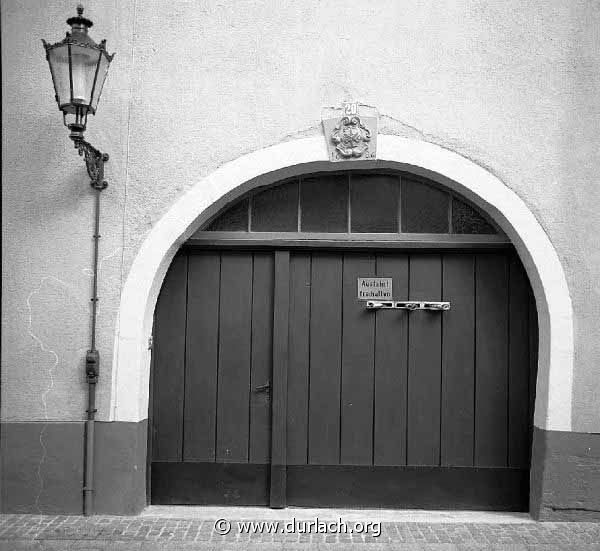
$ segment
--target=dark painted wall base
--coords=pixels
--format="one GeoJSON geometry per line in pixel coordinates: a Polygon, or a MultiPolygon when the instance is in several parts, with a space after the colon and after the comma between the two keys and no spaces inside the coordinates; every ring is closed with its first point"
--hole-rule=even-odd
{"type": "Polygon", "coordinates": [[[547,431],[535,427],[533,437],[530,506],[531,515],[540,520],[559,520],[600,521],[600,434],[547,431]]]}
{"type": "MultiPolygon", "coordinates": [[[[82,496],[83,474],[84,423],[46,423],[3,423],[1,430],[2,475],[0,512],[7,513],[82,514],[82,496]]],[[[533,440],[530,501],[530,510],[533,516],[541,520],[580,520],[600,521],[600,434],[545,431],[535,427],[533,440]]],[[[136,423],[98,422],[96,427],[95,502],[96,512],[100,514],[136,515],[145,507],[147,421],[136,423]]]]}
{"type": "Polygon", "coordinates": [[[97,448],[95,468],[95,507],[96,513],[119,515],[134,515],[140,513],[146,505],[146,463],[147,441],[147,419],[138,423],[113,422],[109,423],[98,423],[96,429],[96,444],[97,448]]]}
{"type": "MultiPolygon", "coordinates": [[[[36,422],[32,423],[3,423],[1,429],[2,475],[0,512],[5,513],[83,514],[83,475],[84,423],[36,422]]],[[[147,505],[145,493],[147,421],[137,423],[105,422],[96,422],[95,492],[94,501],[97,514],[136,515],[147,505]]]]}
{"type": "Polygon", "coordinates": [[[82,504],[84,423],[3,423],[1,428],[2,474],[2,513],[10,513],[82,514],[82,504]]]}

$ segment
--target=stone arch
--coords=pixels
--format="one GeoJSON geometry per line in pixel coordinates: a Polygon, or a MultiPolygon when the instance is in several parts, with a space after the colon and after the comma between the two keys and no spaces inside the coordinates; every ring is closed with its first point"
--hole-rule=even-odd
{"type": "Polygon", "coordinates": [[[116,331],[113,359],[110,420],[119,421],[139,421],[147,418],[148,407],[150,355],[148,345],[156,300],[165,274],[177,250],[200,226],[230,202],[253,188],[274,183],[285,178],[311,172],[346,169],[389,168],[408,171],[434,180],[463,195],[491,216],[512,241],[528,274],[535,296],[538,311],[539,337],[539,358],[534,425],[547,430],[571,431],[571,402],[573,359],[573,329],[572,308],[565,276],[556,252],[544,230],[526,204],[496,176],[467,158],[434,144],[390,135],[379,135],[378,140],[378,160],[331,163],[328,159],[325,141],[321,136],[299,139],[269,147],[243,156],[224,165],[196,184],[175,203],[152,229],[142,244],[123,287],[116,331]]]}

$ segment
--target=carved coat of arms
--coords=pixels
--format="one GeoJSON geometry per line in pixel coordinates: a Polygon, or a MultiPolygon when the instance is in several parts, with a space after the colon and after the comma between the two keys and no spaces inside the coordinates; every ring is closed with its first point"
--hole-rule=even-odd
{"type": "Polygon", "coordinates": [[[364,126],[358,116],[351,116],[353,117],[344,116],[334,130],[332,134],[331,139],[340,155],[345,158],[355,157],[356,158],[361,157],[369,147],[368,143],[371,139],[371,133],[369,129],[364,126]]]}
{"type": "Polygon", "coordinates": [[[332,107],[322,108],[322,120],[330,161],[334,162],[343,161],[359,161],[376,159],[377,139],[377,126],[378,116],[375,108],[357,103],[344,102],[341,108],[332,107]]]}

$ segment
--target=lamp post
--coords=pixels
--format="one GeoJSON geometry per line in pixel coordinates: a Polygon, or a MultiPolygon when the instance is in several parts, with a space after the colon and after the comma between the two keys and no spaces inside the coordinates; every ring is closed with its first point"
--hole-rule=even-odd
{"type": "Polygon", "coordinates": [[[109,158],[108,154],[101,152],[83,138],[89,114],[95,115],[104,83],[114,54],[108,54],[104,40],[99,44],[95,43],[88,34],[88,29],[93,26],[93,22],[83,16],[84,8],[80,3],[77,7],[77,16],[69,18],[66,23],[72,27],[63,40],[54,44],[49,44],[42,40],[53,81],[57,104],[63,115],[63,121],[70,131],[70,135],[80,155],[85,158],[87,171],[96,194],[95,201],[95,217],[92,302],[91,327],[91,344],[86,356],[86,377],[88,385],[88,403],[85,436],[84,494],[84,515],[93,515],[94,425],[95,417],[95,392],[99,374],[99,353],[96,347],[96,333],[98,264],[100,205],[100,194],[108,185],[104,178],[104,164],[109,158]]]}

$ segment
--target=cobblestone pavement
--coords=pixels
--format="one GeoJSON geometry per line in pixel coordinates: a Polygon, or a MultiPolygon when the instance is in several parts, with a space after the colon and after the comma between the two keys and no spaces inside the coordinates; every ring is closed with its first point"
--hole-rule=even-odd
{"type": "Polygon", "coordinates": [[[231,520],[231,531],[225,536],[216,531],[214,521],[190,519],[176,519],[159,517],[69,516],[26,515],[0,515],[0,550],[13,551],[29,550],[44,551],[125,551],[259,549],[308,549],[348,551],[366,546],[370,549],[451,550],[464,550],[485,549],[496,550],[549,549],[600,550],[600,523],[496,523],[492,524],[472,523],[433,523],[381,522],[379,537],[375,537],[373,528],[369,533],[333,534],[313,533],[282,533],[285,523],[281,522],[274,528],[264,529],[262,533],[251,533],[248,522],[231,520]]]}

